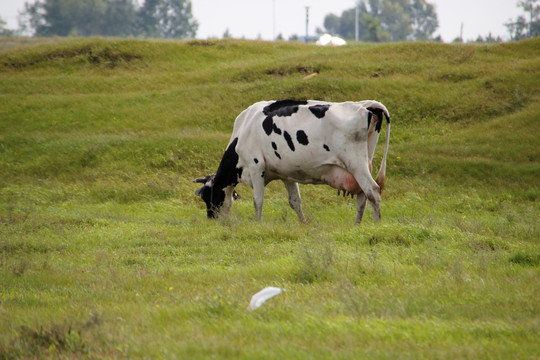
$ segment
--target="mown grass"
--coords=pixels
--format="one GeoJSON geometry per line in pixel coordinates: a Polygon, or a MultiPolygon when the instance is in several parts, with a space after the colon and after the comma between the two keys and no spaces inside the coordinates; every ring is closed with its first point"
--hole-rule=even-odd
{"type": "MultiPolygon", "coordinates": [[[[539,357],[539,204],[540,57],[538,40],[496,45],[395,44],[379,45],[362,44],[332,49],[297,44],[242,41],[199,41],[177,42],[110,39],[56,39],[52,42],[0,52],[0,359],[33,358],[514,358],[533,359],[539,357]],[[354,202],[326,187],[300,186],[309,223],[301,225],[288,205],[282,184],[268,186],[262,222],[254,222],[250,188],[238,187],[243,199],[236,202],[229,218],[207,221],[203,204],[194,194],[193,178],[214,172],[230,136],[235,116],[256,100],[282,98],[308,98],[334,101],[378,99],[390,109],[393,121],[387,188],[383,196],[383,223],[374,226],[368,213],[361,227],[354,227],[354,202]],[[287,289],[254,312],[246,311],[251,295],[268,285],[287,289]],[[314,71],[320,76],[301,80],[314,71]]],[[[3,38],[3,49],[16,46],[3,38]]]]}

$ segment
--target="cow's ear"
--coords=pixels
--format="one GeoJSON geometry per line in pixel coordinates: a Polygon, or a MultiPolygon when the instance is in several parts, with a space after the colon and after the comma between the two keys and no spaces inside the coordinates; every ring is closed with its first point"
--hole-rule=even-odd
{"type": "Polygon", "coordinates": [[[207,182],[208,178],[208,176],[204,177],[201,177],[194,180],[192,181],[196,183],[201,183],[205,184],[207,182]]]}
{"type": "Polygon", "coordinates": [[[204,188],[205,187],[201,187],[201,188],[195,191],[195,194],[200,197],[202,196],[202,191],[204,188]]]}
{"type": "Polygon", "coordinates": [[[195,179],[193,182],[198,183],[202,183],[208,186],[213,186],[213,182],[215,177],[214,173],[213,175],[208,175],[208,176],[195,179]]]}

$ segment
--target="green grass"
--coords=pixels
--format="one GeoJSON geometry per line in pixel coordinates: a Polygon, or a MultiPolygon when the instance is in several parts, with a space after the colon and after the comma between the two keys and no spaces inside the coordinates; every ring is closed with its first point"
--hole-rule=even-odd
{"type": "Polygon", "coordinates": [[[112,39],[52,39],[43,42],[6,38],[0,40],[0,249],[0,359],[191,358],[331,358],[502,358],[537,359],[540,355],[540,230],[539,225],[540,163],[540,40],[486,46],[406,43],[325,48],[292,43],[240,41],[147,41],[112,39]],[[392,114],[393,125],[381,224],[374,226],[368,208],[363,225],[354,227],[355,202],[324,186],[300,186],[308,225],[300,224],[287,203],[284,187],[277,182],[268,185],[262,222],[255,222],[250,188],[238,186],[243,199],[236,202],[229,217],[213,221],[206,220],[204,205],[195,195],[194,178],[213,173],[228,142],[235,117],[254,101],[285,98],[304,98],[337,101],[375,99],[384,103],[392,114]],[[246,311],[251,296],[267,285],[287,289],[254,312],[246,311]],[[319,76],[303,81],[303,77],[315,71],[319,76]]]}

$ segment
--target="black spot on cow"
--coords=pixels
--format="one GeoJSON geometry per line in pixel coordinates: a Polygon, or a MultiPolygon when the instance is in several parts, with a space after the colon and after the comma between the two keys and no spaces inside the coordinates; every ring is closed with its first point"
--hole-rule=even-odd
{"type": "Polygon", "coordinates": [[[330,148],[325,144],[323,144],[323,148],[327,151],[329,152],[330,150],[330,148]]]}
{"type": "Polygon", "coordinates": [[[256,158],[253,159],[253,160],[255,164],[258,164],[259,160],[256,158]]]}
{"type": "Polygon", "coordinates": [[[275,150],[275,155],[277,158],[281,160],[281,158],[280,154],[276,151],[275,150]]]}
{"type": "Polygon", "coordinates": [[[310,106],[309,109],[313,114],[314,115],[319,119],[324,117],[327,110],[329,109],[330,105],[313,105],[315,106],[310,106]]]}
{"type": "MultiPolygon", "coordinates": [[[[240,179],[242,175],[243,169],[244,168],[239,167],[241,168],[237,168],[236,170],[237,178],[238,179],[240,179]]],[[[237,183],[233,185],[236,185],[238,182],[238,180],[235,182],[237,183]]]]}
{"type": "Polygon", "coordinates": [[[275,150],[277,150],[277,144],[275,142],[271,142],[272,148],[275,150]]]}
{"type": "Polygon", "coordinates": [[[274,122],[273,127],[274,134],[275,133],[279,135],[283,134],[282,133],[282,131],[274,122]]]}
{"type": "Polygon", "coordinates": [[[367,125],[368,130],[370,127],[371,122],[373,114],[374,113],[370,112],[368,114],[367,125]]]}
{"type": "MultiPolygon", "coordinates": [[[[378,108],[373,108],[371,107],[367,109],[377,116],[377,123],[375,129],[376,131],[380,133],[382,125],[383,120],[383,116],[385,116],[388,123],[390,120],[386,115],[382,109],[378,108]]],[[[368,116],[368,125],[370,121],[370,120],[368,116]]]]}
{"type": "Polygon", "coordinates": [[[303,145],[308,145],[309,143],[308,138],[306,134],[303,130],[298,130],[296,134],[296,138],[299,143],[303,145]]]}
{"type": "Polygon", "coordinates": [[[262,179],[263,177],[264,179],[265,171],[262,171],[261,175],[262,179]]]}
{"type": "Polygon", "coordinates": [[[267,116],[264,120],[262,124],[263,128],[265,132],[268,136],[272,133],[274,123],[273,122],[272,116],[267,116]]]}
{"type": "Polygon", "coordinates": [[[306,105],[308,101],[302,100],[280,100],[272,103],[263,108],[263,112],[266,117],[263,121],[262,125],[264,130],[267,135],[271,135],[272,131],[279,135],[282,135],[282,130],[276,126],[273,120],[273,116],[283,117],[290,116],[298,111],[300,105],[306,105]]]}
{"type": "Polygon", "coordinates": [[[287,131],[285,131],[283,135],[289,147],[293,152],[295,151],[295,147],[293,141],[291,137],[287,131]]]}
{"type": "Polygon", "coordinates": [[[307,105],[307,101],[303,100],[294,100],[288,99],[286,100],[282,100],[276,101],[268,105],[263,109],[263,113],[268,116],[278,116],[282,117],[285,116],[289,116],[297,112],[300,105],[307,105]]]}

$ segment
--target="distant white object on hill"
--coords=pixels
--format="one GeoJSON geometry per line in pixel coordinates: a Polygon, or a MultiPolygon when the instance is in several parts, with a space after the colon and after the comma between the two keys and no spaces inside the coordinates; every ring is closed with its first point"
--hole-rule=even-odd
{"type": "Polygon", "coordinates": [[[275,287],[266,287],[257,293],[253,295],[253,296],[248,307],[248,310],[254,310],[258,308],[265,302],[269,299],[283,292],[286,290],[281,288],[275,287]]]}
{"type": "Polygon", "coordinates": [[[341,46],[346,45],[346,41],[343,39],[339,37],[333,36],[329,34],[324,34],[317,40],[316,44],[322,46],[341,46]]]}

